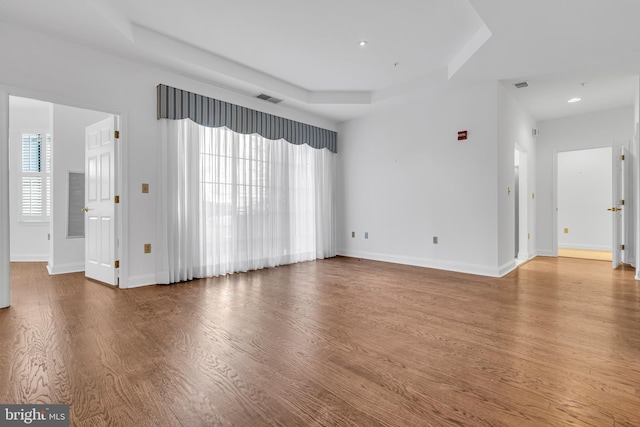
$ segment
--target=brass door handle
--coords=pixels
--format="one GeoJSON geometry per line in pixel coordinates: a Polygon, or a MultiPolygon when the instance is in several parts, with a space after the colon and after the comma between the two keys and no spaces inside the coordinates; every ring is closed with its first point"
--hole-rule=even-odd
{"type": "Polygon", "coordinates": [[[82,211],[86,213],[87,212],[89,211],[89,208],[85,207],[84,208],[83,206],[82,211]]]}
{"type": "Polygon", "coordinates": [[[622,208],[616,207],[612,207],[614,208],[609,208],[606,210],[611,211],[613,211],[614,212],[622,210],[622,208]]]}

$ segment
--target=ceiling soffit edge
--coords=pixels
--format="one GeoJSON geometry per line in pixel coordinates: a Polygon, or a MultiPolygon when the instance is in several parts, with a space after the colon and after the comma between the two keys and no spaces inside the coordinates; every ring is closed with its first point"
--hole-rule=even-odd
{"type": "MultiPolygon", "coordinates": [[[[365,106],[384,101],[432,86],[434,82],[441,81],[441,69],[433,70],[417,78],[380,89],[367,91],[314,91],[291,83],[165,34],[155,31],[133,22],[125,15],[106,0],[88,0],[88,5],[96,11],[133,51],[143,59],[175,71],[198,76],[199,80],[216,85],[220,83],[225,84],[228,89],[246,93],[258,89],[254,95],[265,93],[286,100],[296,101],[310,106],[317,105],[344,105],[365,106]]],[[[452,58],[448,64],[443,64],[450,78],[474,55],[491,36],[491,32],[482,21],[482,26],[477,31],[452,58]]]]}

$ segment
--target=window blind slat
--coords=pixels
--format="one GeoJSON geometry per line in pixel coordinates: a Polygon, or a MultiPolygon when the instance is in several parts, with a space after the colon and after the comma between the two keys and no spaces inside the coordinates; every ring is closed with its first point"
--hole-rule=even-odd
{"type": "Polygon", "coordinates": [[[42,181],[41,177],[23,177],[22,182],[22,216],[42,216],[42,181]]]}

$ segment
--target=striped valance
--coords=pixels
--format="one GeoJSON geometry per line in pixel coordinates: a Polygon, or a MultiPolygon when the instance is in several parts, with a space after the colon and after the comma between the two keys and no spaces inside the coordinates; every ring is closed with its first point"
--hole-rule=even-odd
{"type": "Polygon", "coordinates": [[[268,139],[276,140],[283,139],[295,145],[306,144],[317,149],[326,148],[337,154],[337,133],[332,131],[272,115],[218,100],[160,84],[157,88],[158,103],[157,110],[157,118],[178,120],[188,118],[201,125],[209,127],[226,127],[236,132],[246,134],[256,133],[268,139]]]}

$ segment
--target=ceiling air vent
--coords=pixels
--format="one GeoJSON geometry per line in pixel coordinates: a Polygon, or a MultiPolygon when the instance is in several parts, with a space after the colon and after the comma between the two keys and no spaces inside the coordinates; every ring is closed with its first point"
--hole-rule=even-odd
{"type": "Polygon", "coordinates": [[[523,82],[515,83],[514,86],[519,89],[529,87],[529,83],[525,81],[523,82]]]}
{"type": "Polygon", "coordinates": [[[264,100],[270,102],[274,104],[278,104],[278,103],[282,102],[282,100],[265,94],[259,94],[261,95],[257,95],[256,98],[264,100]]]}

